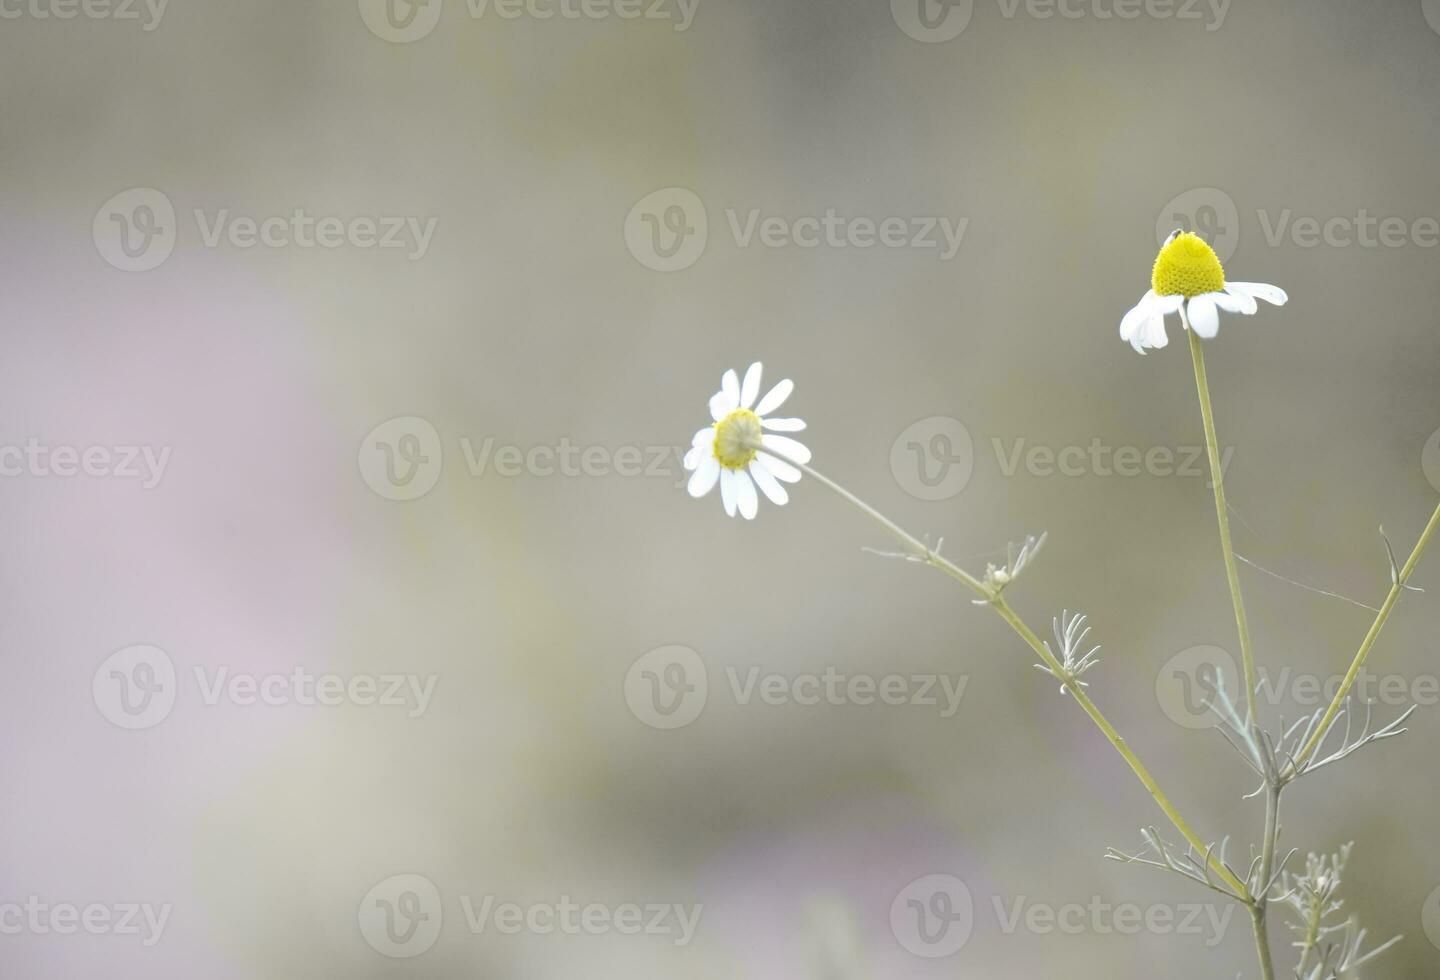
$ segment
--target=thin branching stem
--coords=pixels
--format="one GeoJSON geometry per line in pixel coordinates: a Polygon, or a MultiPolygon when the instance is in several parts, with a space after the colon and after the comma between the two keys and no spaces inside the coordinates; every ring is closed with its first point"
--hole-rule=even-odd
{"type": "Polygon", "coordinates": [[[1295,758],[1290,772],[1300,772],[1315,752],[1334,721],[1379,635],[1404,590],[1407,582],[1440,524],[1440,505],[1437,505],[1405,564],[1393,577],[1392,586],[1361,644],[1346,675],[1321,720],[1295,758]]]}
{"type": "MultiPolygon", "coordinates": [[[[1056,677],[1066,676],[1064,665],[1008,604],[998,590],[993,590],[943,557],[859,498],[816,470],[767,447],[763,451],[798,468],[817,482],[825,486],[874,520],[922,562],[937,568],[968,587],[996,611],[1040,658],[1056,677]]],[[[1197,852],[1204,855],[1207,865],[1232,891],[1235,897],[1250,904],[1252,897],[1244,882],[1216,857],[1180,813],[1148,770],[1106,717],[1077,683],[1067,684],[1067,691],[1126,762],[1176,829],[1197,852]]]]}

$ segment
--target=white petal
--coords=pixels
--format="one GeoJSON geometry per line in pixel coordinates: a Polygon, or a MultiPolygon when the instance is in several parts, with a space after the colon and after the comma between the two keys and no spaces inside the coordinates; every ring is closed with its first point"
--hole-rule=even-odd
{"type": "Polygon", "coordinates": [[[1212,294],[1207,293],[1191,297],[1187,305],[1188,322],[1198,336],[1207,339],[1215,337],[1218,332],[1219,319],[1216,304],[1212,294]]]}
{"type": "Polygon", "coordinates": [[[1231,289],[1231,284],[1226,284],[1223,293],[1214,294],[1217,305],[1224,311],[1246,315],[1253,315],[1257,310],[1256,300],[1249,294],[1240,290],[1231,289]]]}
{"type": "Polygon", "coordinates": [[[709,409],[713,419],[717,422],[721,421],[738,407],[738,400],[728,392],[722,390],[711,397],[709,404],[709,409]]]}
{"type": "Polygon", "coordinates": [[[758,394],[761,382],[762,366],[761,362],[754,362],[747,370],[742,384],[739,403],[740,407],[751,408],[758,394]]]}
{"type": "Polygon", "coordinates": [[[1228,282],[1227,289],[1264,300],[1274,305],[1283,306],[1288,300],[1288,294],[1282,289],[1276,286],[1262,283],[1240,282],[1228,282]]]}
{"type": "Polygon", "coordinates": [[[699,463],[704,457],[704,450],[700,447],[696,446],[692,446],[686,453],[683,459],[683,466],[686,471],[694,470],[699,463]]]}
{"type": "Polygon", "coordinates": [[[794,386],[790,379],[784,379],[775,385],[761,400],[754,410],[756,414],[763,417],[779,408],[790,395],[794,386]]]}
{"type": "Polygon", "coordinates": [[[1164,348],[1168,343],[1168,335],[1165,328],[1163,314],[1157,312],[1142,326],[1139,337],[1142,347],[1154,349],[1164,348]]]}
{"type": "Polygon", "coordinates": [[[1153,289],[1146,292],[1135,306],[1123,316],[1119,329],[1121,338],[1133,345],[1141,327],[1151,316],[1153,305],[1157,298],[1153,289]]]}
{"type": "Polygon", "coordinates": [[[738,508],[742,517],[748,520],[754,520],[758,509],[758,501],[755,486],[745,470],[736,470],[735,474],[738,499],[738,508]]]}
{"type": "Polygon", "coordinates": [[[763,433],[761,440],[762,447],[782,456],[784,461],[788,461],[794,464],[807,464],[811,459],[811,453],[809,449],[797,441],[788,437],[763,433]]]}
{"type": "Polygon", "coordinates": [[[704,449],[712,446],[716,430],[713,425],[707,425],[696,432],[692,438],[691,447],[704,449]]]}
{"type": "Polygon", "coordinates": [[[1169,295],[1157,297],[1153,304],[1153,308],[1163,315],[1177,314],[1184,302],[1184,296],[1177,294],[1171,294],[1169,295]]]}
{"type": "Polygon", "coordinates": [[[736,479],[736,471],[728,468],[721,468],[719,480],[722,502],[728,516],[735,517],[738,491],[736,479]]]}
{"type": "Polygon", "coordinates": [[[734,402],[738,408],[739,403],[740,389],[738,375],[734,369],[728,369],[722,377],[722,392],[726,393],[734,402]]]}
{"type": "Polygon", "coordinates": [[[698,467],[687,484],[687,489],[691,496],[696,498],[704,496],[713,488],[720,473],[721,468],[718,461],[712,456],[701,460],[698,467]]]}
{"type": "Polygon", "coordinates": [[[760,457],[756,458],[747,469],[759,488],[771,502],[777,505],[785,505],[788,501],[788,493],[768,467],[763,465],[757,465],[760,457]]]}
{"type": "Polygon", "coordinates": [[[750,462],[750,469],[762,468],[780,480],[791,483],[797,483],[801,478],[802,474],[800,470],[775,457],[761,454],[750,462]]]}
{"type": "Polygon", "coordinates": [[[791,432],[800,431],[806,429],[806,424],[803,420],[796,418],[763,418],[762,423],[762,428],[778,432],[791,432]]]}

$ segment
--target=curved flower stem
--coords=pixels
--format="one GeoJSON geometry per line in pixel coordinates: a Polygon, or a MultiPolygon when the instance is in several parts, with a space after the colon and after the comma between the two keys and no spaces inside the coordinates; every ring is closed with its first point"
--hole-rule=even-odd
{"type": "MultiPolygon", "coordinates": [[[[1231,888],[1237,898],[1249,904],[1252,900],[1248,889],[1222,862],[1211,853],[1213,849],[1205,844],[1184,819],[1147,769],[1105,716],[1078,684],[1065,684],[1068,692],[1126,762],[1170,821],[1198,854],[1204,855],[1210,869],[1231,888]]],[[[1065,677],[1063,668],[1042,642],[1011,608],[1002,596],[996,595],[991,602],[996,611],[1041,658],[1057,677],[1065,677]]]]}
{"type": "Polygon", "coordinates": [[[765,447],[762,451],[800,469],[807,475],[836,493],[875,521],[910,551],[918,559],[937,568],[964,584],[978,595],[987,600],[992,598],[990,591],[976,578],[937,553],[852,493],[811,467],[765,447]]]}
{"type": "MultiPolygon", "coordinates": [[[[765,447],[764,452],[800,469],[807,475],[836,493],[878,523],[920,561],[937,568],[964,584],[994,609],[1059,679],[1067,676],[1063,665],[1009,605],[998,590],[994,590],[937,553],[849,491],[814,469],[765,447]]],[[[1129,766],[1176,829],[1197,853],[1204,856],[1208,866],[1234,893],[1237,898],[1249,905],[1253,900],[1246,885],[1217,858],[1170,801],[1155,779],[1101,711],[1077,683],[1067,683],[1065,688],[1129,766]]]]}
{"type": "Polygon", "coordinates": [[[1440,505],[1437,505],[1405,564],[1394,578],[1392,586],[1353,660],[1349,669],[1323,717],[1285,775],[1290,778],[1299,773],[1315,752],[1353,685],[1374,644],[1405,588],[1407,582],[1440,524],[1440,505]]]}
{"type": "Polygon", "coordinates": [[[1253,732],[1258,723],[1256,704],[1256,670],[1231,536],[1220,455],[1200,338],[1190,327],[1182,306],[1181,316],[1184,321],[1192,357],[1207,447],[1223,557],[1238,631],[1242,657],[1248,722],[1253,732]]]}

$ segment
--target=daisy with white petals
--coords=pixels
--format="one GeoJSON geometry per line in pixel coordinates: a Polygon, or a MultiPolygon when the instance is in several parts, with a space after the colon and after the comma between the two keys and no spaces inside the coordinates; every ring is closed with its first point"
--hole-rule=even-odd
{"type": "Polygon", "coordinates": [[[733,369],[725,371],[720,391],[711,397],[709,407],[713,423],[696,432],[684,461],[685,470],[693,471],[687,489],[696,498],[706,495],[718,482],[726,514],[753,520],[758,510],[757,489],[778,506],[787,503],[788,494],[782,482],[795,483],[802,475],[796,464],[808,464],[812,454],[802,443],[777,433],[802,431],[806,424],[798,418],[767,418],[786,401],[794,387],[789,378],[779,382],[757,402],[761,382],[762,366],[757,362],[748,367],[742,383],[733,369]]]}
{"type": "Polygon", "coordinates": [[[1120,325],[1120,336],[1142,355],[1149,348],[1164,348],[1168,342],[1164,319],[1168,314],[1181,313],[1181,322],[1203,339],[1213,338],[1218,332],[1220,311],[1250,315],[1256,312],[1258,298],[1280,307],[1289,299],[1284,290],[1270,284],[1226,281],[1222,265],[1210,245],[1197,235],[1177,230],[1169,236],[1157,256],[1152,273],[1152,287],[1125,316],[1120,325]]]}

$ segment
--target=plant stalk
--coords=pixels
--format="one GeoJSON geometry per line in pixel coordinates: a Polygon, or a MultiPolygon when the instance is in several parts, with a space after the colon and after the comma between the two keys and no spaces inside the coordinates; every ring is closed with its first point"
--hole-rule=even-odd
{"type": "MultiPolygon", "coordinates": [[[[764,452],[792,465],[837,494],[875,521],[897,540],[917,559],[942,571],[959,581],[990,605],[1041,659],[1057,678],[1063,679],[1068,676],[1062,664],[1011,607],[1000,594],[934,551],[862,500],[813,468],[767,448],[764,452]]],[[[1199,855],[1203,855],[1209,868],[1244,902],[1250,903],[1252,898],[1245,884],[1213,854],[1212,850],[1190,826],[1161,788],[1156,780],[1106,717],[1073,678],[1065,688],[1129,766],[1176,829],[1199,855]]]]}
{"type": "Polygon", "coordinates": [[[1182,306],[1181,317],[1184,322],[1191,352],[1208,453],[1219,532],[1227,579],[1236,621],[1242,657],[1245,686],[1245,701],[1248,715],[1247,722],[1254,735],[1258,725],[1258,714],[1256,708],[1256,669],[1231,535],[1223,478],[1223,472],[1202,348],[1202,341],[1190,326],[1182,306]]]}
{"type": "Polygon", "coordinates": [[[1287,772],[1287,778],[1292,778],[1300,772],[1316,750],[1335,718],[1366,660],[1374,644],[1405,588],[1407,582],[1440,524],[1440,505],[1437,505],[1406,562],[1395,577],[1392,586],[1356,654],[1348,671],[1325,713],[1287,772]]]}

